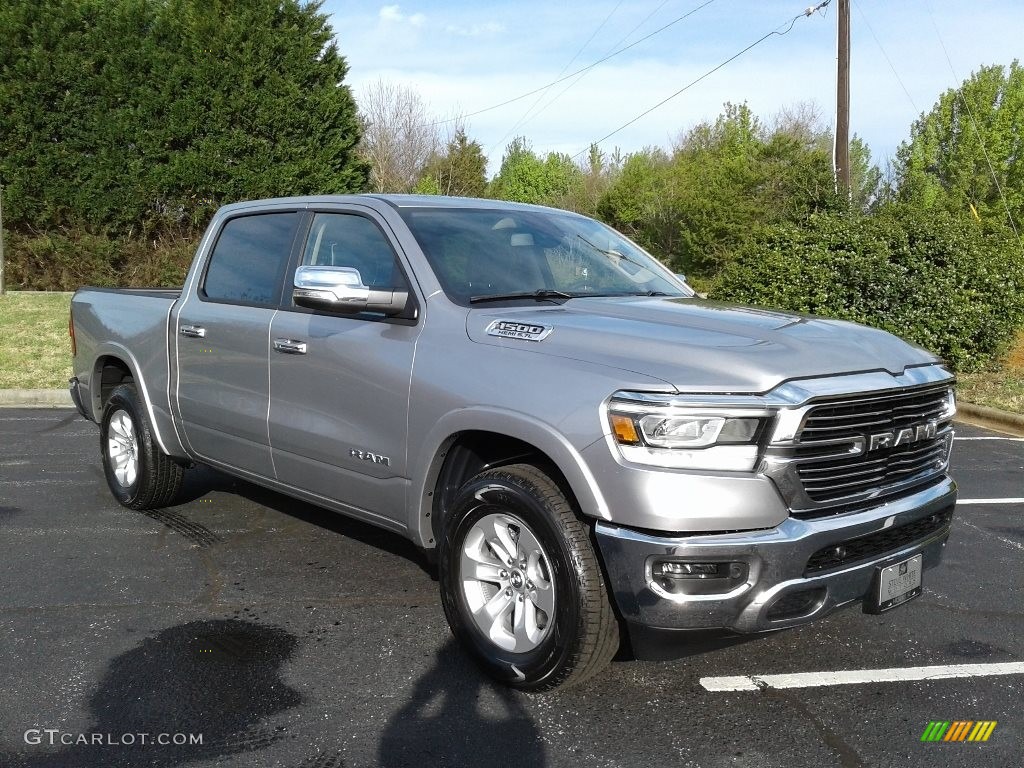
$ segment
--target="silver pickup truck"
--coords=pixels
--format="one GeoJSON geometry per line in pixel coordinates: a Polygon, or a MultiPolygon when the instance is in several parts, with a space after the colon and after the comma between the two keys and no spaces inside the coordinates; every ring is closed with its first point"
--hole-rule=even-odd
{"type": "Polygon", "coordinates": [[[72,302],[73,398],[81,414],[99,425],[103,467],[112,493],[125,507],[140,509],[172,505],[187,467],[198,462],[411,538],[436,561],[443,606],[452,631],[487,673],[510,685],[533,691],[580,682],[602,670],[625,641],[640,658],[667,657],[707,636],[736,637],[802,625],[852,603],[877,614],[921,594],[923,572],[940,562],[957,496],[947,472],[955,407],[952,376],[932,354],[881,331],[848,323],[707,302],[635,244],[599,222],[565,211],[493,201],[411,196],[326,196],[241,203],[220,209],[207,229],[181,291],[80,289],[72,302]]]}

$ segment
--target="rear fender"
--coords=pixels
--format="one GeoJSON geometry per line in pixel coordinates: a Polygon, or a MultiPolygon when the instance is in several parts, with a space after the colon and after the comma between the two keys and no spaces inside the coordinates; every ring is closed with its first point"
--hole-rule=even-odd
{"type": "Polygon", "coordinates": [[[181,458],[189,458],[180,441],[168,407],[169,402],[167,393],[157,393],[152,390],[137,359],[129,349],[117,342],[103,342],[96,349],[88,386],[87,406],[90,410],[93,421],[98,423],[101,417],[104,404],[102,400],[102,360],[113,357],[129,369],[150,421],[153,435],[161,451],[168,455],[181,458]],[[154,396],[161,397],[163,408],[154,407],[154,396]]]}

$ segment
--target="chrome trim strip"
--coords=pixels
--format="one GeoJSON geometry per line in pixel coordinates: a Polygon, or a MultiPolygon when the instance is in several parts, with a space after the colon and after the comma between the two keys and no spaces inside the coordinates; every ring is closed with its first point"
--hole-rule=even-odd
{"type": "Polygon", "coordinates": [[[953,383],[954,376],[940,364],[937,363],[905,369],[900,375],[881,371],[792,380],[783,383],[766,393],[719,395],[676,393],[657,393],[618,391],[612,395],[612,401],[670,407],[712,407],[763,408],[797,406],[824,397],[865,394],[872,395],[944,382],[953,383]]]}

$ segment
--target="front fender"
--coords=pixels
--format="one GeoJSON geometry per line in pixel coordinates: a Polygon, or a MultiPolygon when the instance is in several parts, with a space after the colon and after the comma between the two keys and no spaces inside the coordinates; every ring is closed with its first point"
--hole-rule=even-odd
{"type": "Polygon", "coordinates": [[[584,514],[606,520],[611,519],[607,503],[598,486],[596,479],[581,453],[553,426],[525,413],[482,406],[453,410],[437,420],[424,443],[427,448],[424,454],[431,458],[415,466],[411,480],[408,530],[419,545],[430,548],[435,546],[430,514],[433,508],[433,493],[449,447],[459,432],[480,431],[492,432],[517,439],[529,444],[547,456],[562,472],[584,514]]]}

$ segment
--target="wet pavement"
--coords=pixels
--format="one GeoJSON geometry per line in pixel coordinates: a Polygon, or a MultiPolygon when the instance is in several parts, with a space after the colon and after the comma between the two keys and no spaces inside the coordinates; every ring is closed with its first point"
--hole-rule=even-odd
{"type": "MultiPolygon", "coordinates": [[[[480,677],[449,636],[429,566],[417,550],[400,537],[205,469],[191,470],[181,504],[147,514],[122,509],[108,493],[100,466],[97,428],[66,410],[4,409],[0,419],[0,766],[29,768],[89,766],[278,766],[296,768],[385,765],[588,766],[940,766],[1020,764],[1024,675],[734,692],[709,692],[699,683],[703,677],[1024,661],[1024,503],[961,505],[942,568],[925,573],[925,595],[904,607],[878,617],[848,609],[814,625],[672,662],[617,661],[600,679],[562,693],[530,696],[495,687],[480,677]],[[921,743],[920,736],[930,720],[996,720],[998,725],[987,743],[921,743]]],[[[965,499],[1024,497],[1024,441],[965,440],[956,442],[953,470],[965,499]]],[[[979,429],[960,427],[960,436],[995,436],[979,429]]]]}

